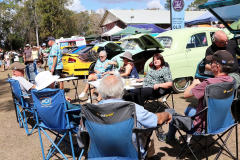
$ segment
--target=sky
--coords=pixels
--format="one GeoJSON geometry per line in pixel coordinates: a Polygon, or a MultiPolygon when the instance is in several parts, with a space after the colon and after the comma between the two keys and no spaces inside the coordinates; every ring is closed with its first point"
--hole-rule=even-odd
{"type": "MultiPolygon", "coordinates": [[[[120,10],[125,9],[129,10],[133,8],[135,10],[142,10],[148,8],[159,8],[163,10],[164,10],[164,5],[166,2],[166,0],[73,0],[73,2],[70,6],[66,7],[74,11],[79,12],[87,10],[91,10],[95,11],[99,13],[103,12],[103,10],[104,8],[109,10],[113,9],[116,10],[120,10]]],[[[185,7],[187,8],[188,4],[189,6],[193,0],[185,0],[185,7]]]]}

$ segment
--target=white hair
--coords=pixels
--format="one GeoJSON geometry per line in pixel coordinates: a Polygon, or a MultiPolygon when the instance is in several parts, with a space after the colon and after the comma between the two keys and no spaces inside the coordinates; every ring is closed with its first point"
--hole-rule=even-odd
{"type": "Polygon", "coordinates": [[[102,54],[105,56],[107,56],[107,54],[105,50],[101,50],[103,51],[100,51],[99,55],[102,54]]]}
{"type": "Polygon", "coordinates": [[[110,79],[110,77],[104,77],[100,83],[98,89],[97,89],[103,100],[108,99],[122,99],[124,92],[124,85],[122,79],[119,75],[112,75],[110,76],[115,76],[110,79]]]}

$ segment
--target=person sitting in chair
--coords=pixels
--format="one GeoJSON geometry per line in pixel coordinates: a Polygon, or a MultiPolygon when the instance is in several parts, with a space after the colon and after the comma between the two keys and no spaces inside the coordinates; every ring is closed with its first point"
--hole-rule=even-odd
{"type": "Polygon", "coordinates": [[[25,66],[22,64],[18,62],[14,62],[11,66],[12,71],[13,69],[13,74],[12,78],[19,81],[20,87],[23,95],[25,95],[27,96],[24,96],[24,98],[28,104],[32,104],[33,103],[31,95],[27,95],[28,94],[31,94],[31,89],[33,89],[37,86],[33,84],[26,80],[24,77],[25,66]]]}
{"type": "Polygon", "coordinates": [[[165,90],[172,87],[172,77],[171,72],[169,68],[165,66],[165,62],[163,56],[159,53],[158,53],[153,56],[153,67],[147,74],[145,78],[138,79],[137,81],[143,81],[144,83],[143,88],[139,89],[134,89],[130,95],[131,95],[132,99],[132,101],[142,106],[144,105],[144,101],[148,99],[149,97],[154,95],[159,97],[165,93],[165,90]]]}
{"type": "MultiPolygon", "coordinates": [[[[204,97],[206,86],[217,83],[226,82],[232,82],[233,80],[228,74],[232,68],[234,64],[234,60],[233,57],[228,51],[224,50],[219,50],[212,55],[206,56],[207,60],[211,62],[211,70],[214,75],[214,78],[210,78],[206,79],[202,82],[199,81],[199,79],[195,79],[191,85],[185,90],[184,95],[185,98],[189,98],[195,96],[198,100],[198,102],[197,109],[191,107],[187,107],[185,110],[185,115],[188,116],[193,116],[205,108],[204,103],[204,97]]],[[[206,115],[204,114],[200,114],[202,115],[197,116],[193,122],[192,130],[188,133],[193,134],[196,132],[202,133],[205,129],[205,123],[206,115]]],[[[176,129],[172,123],[173,122],[169,123],[169,129],[168,133],[164,134],[158,136],[159,140],[163,142],[171,142],[176,141],[175,135],[176,131],[176,129]]]]}
{"type": "MultiPolygon", "coordinates": [[[[36,85],[35,89],[40,90],[44,89],[45,88],[50,88],[54,89],[56,81],[61,77],[57,75],[52,75],[50,71],[44,71],[42,72],[41,72],[36,76],[35,81],[36,85]]],[[[72,99],[70,97],[66,96],[65,95],[66,101],[67,109],[76,109],[81,108],[81,105],[78,105],[70,103],[72,99]]],[[[80,114],[70,114],[70,118],[74,123],[74,125],[78,125],[80,122],[80,114]]]]}
{"type": "MultiPolygon", "coordinates": [[[[104,50],[99,53],[99,58],[96,63],[94,69],[95,74],[94,72],[94,74],[90,74],[88,77],[88,81],[92,81],[95,80],[100,79],[103,73],[106,73],[111,70],[111,66],[109,65],[116,65],[117,63],[113,61],[107,59],[107,55],[106,50],[105,52],[104,50]]],[[[86,95],[89,88],[89,86],[87,82],[85,88],[83,91],[79,96],[79,98],[83,98],[86,95]]],[[[91,90],[91,95],[93,95],[94,91],[94,89],[91,90]]],[[[87,101],[87,103],[90,103],[90,97],[87,101]]],[[[94,99],[96,99],[96,97],[91,97],[94,99]]]]}
{"type": "MultiPolygon", "coordinates": [[[[119,75],[109,75],[111,76],[104,77],[99,86],[97,89],[103,100],[98,103],[101,104],[108,103],[112,103],[125,102],[122,99],[124,92],[124,85],[122,79],[119,75]]],[[[165,122],[167,123],[171,121],[172,117],[170,113],[166,112],[163,112],[154,114],[146,110],[141,106],[137,104],[135,104],[137,120],[138,124],[139,127],[142,128],[142,126],[146,128],[155,127],[164,123],[165,122]]],[[[150,157],[154,155],[154,147],[152,142],[148,150],[148,157],[150,157]]],[[[146,137],[144,142],[144,137],[141,142],[143,142],[141,146],[145,146],[147,142],[145,142],[147,138],[146,137]]],[[[143,151],[144,149],[140,151],[142,152],[143,151]]],[[[148,136],[150,135],[145,135],[148,136]]]]}

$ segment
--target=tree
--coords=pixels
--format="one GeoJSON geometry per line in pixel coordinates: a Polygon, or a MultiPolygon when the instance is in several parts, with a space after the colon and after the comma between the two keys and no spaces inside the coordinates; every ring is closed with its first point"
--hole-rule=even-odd
{"type": "Polygon", "coordinates": [[[170,10],[170,0],[166,0],[166,2],[164,6],[165,9],[170,10]]]}
{"type": "Polygon", "coordinates": [[[198,6],[207,2],[209,0],[196,0],[193,2],[188,6],[189,10],[196,11],[200,11],[200,8],[199,10],[198,6]]]}

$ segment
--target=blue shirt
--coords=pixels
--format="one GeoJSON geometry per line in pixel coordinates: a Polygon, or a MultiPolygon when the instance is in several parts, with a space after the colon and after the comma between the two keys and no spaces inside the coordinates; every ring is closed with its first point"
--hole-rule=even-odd
{"type": "MultiPolygon", "coordinates": [[[[147,111],[147,110],[143,109],[145,108],[137,104],[135,104],[135,107],[137,119],[137,124],[139,128],[142,128],[142,125],[145,128],[155,127],[157,126],[157,122],[158,120],[157,115],[147,111]]],[[[98,103],[101,104],[108,103],[119,102],[124,102],[124,100],[120,99],[109,99],[107,100],[103,100],[98,103]]],[[[142,154],[144,154],[145,153],[144,146],[141,144],[140,145],[140,149],[142,154]]],[[[135,133],[132,138],[135,145],[136,147],[137,145],[137,143],[135,133]]],[[[139,142],[141,143],[141,141],[139,142]]]]}
{"type": "Polygon", "coordinates": [[[63,64],[61,58],[62,60],[62,56],[60,48],[57,44],[56,42],[52,47],[51,46],[50,53],[48,58],[48,62],[49,70],[51,70],[53,63],[53,59],[56,55],[57,58],[57,61],[54,69],[63,69],[63,64]]]}
{"type": "Polygon", "coordinates": [[[104,68],[105,64],[109,62],[114,62],[112,61],[107,59],[103,62],[100,61],[100,59],[98,59],[95,65],[94,70],[97,70],[101,72],[99,73],[103,73],[111,70],[112,66],[111,68],[112,65],[108,65],[106,69],[104,68]]]}

